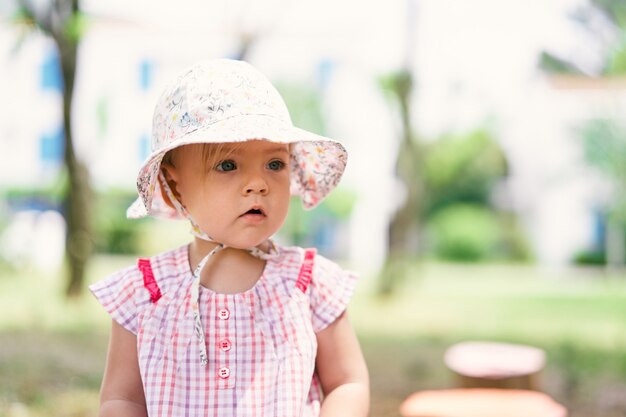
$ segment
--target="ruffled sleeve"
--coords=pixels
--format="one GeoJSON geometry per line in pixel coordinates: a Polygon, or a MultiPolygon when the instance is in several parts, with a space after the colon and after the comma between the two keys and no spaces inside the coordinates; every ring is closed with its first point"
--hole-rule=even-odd
{"type": "Polygon", "coordinates": [[[97,300],[104,308],[111,317],[115,321],[134,334],[138,333],[138,319],[139,313],[145,305],[149,304],[150,300],[150,295],[143,285],[143,275],[135,265],[122,270],[115,273],[102,280],[92,284],[89,288],[97,300]]]}
{"type": "Polygon", "coordinates": [[[312,318],[312,322],[313,328],[316,333],[324,329],[336,320],[346,309],[355,289],[358,277],[355,273],[343,269],[335,263],[320,255],[315,255],[314,262],[312,279],[307,292],[309,296],[312,318]]]}

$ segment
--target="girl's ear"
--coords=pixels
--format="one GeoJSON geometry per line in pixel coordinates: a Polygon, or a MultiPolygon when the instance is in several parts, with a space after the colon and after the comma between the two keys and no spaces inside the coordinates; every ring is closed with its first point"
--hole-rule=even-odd
{"type": "Polygon", "coordinates": [[[178,178],[178,173],[176,168],[171,162],[163,160],[161,164],[160,168],[169,184],[171,182],[176,182],[178,178]]]}
{"type": "MultiPolygon", "coordinates": [[[[175,197],[182,203],[180,194],[177,189],[177,181],[178,175],[175,167],[171,163],[167,162],[162,162],[161,166],[161,170],[164,178],[175,197]]],[[[177,209],[176,208],[163,188],[164,187],[160,187],[161,195],[164,201],[167,205],[173,209],[177,209]]]]}

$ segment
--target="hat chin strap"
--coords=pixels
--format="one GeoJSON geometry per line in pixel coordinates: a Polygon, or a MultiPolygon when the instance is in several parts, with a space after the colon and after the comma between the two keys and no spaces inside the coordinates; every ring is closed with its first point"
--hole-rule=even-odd
{"type": "MultiPolygon", "coordinates": [[[[206,241],[217,243],[217,245],[206,255],[202,259],[193,271],[193,281],[191,291],[192,308],[194,321],[194,332],[198,341],[201,364],[206,367],[208,359],[204,332],[200,317],[199,302],[199,296],[200,278],[202,270],[212,256],[226,247],[226,245],[213,239],[201,229],[178,199],[174,195],[161,170],[158,177],[161,186],[176,210],[178,214],[186,218],[190,221],[192,227],[190,232],[195,236],[206,241]]],[[[271,239],[268,239],[269,247],[269,251],[265,252],[258,247],[246,249],[251,255],[266,261],[277,254],[276,248],[271,239]]]]}
{"type": "Polygon", "coordinates": [[[164,176],[162,171],[160,171],[158,177],[159,182],[161,187],[165,192],[169,200],[172,204],[178,214],[188,219],[192,226],[191,233],[195,236],[199,238],[207,241],[219,243],[214,240],[204,232],[200,229],[199,225],[195,222],[191,216],[185,208],[175,196],[168,183],[164,176]]]}

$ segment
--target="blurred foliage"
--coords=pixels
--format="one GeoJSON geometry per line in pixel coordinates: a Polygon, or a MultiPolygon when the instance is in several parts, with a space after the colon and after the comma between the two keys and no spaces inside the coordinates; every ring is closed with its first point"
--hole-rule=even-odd
{"type": "Polygon", "coordinates": [[[504,153],[490,133],[484,129],[479,129],[466,134],[446,135],[431,144],[427,150],[427,155],[424,162],[424,173],[426,185],[428,192],[428,205],[426,211],[427,218],[441,208],[459,202],[471,202],[488,206],[492,188],[508,174],[508,166],[504,153]]]}
{"type": "Polygon", "coordinates": [[[542,51],[540,55],[539,62],[539,67],[548,73],[565,74],[584,75],[583,71],[582,71],[574,64],[545,51],[542,51]]]}
{"type": "Polygon", "coordinates": [[[582,265],[593,265],[597,266],[606,265],[606,252],[603,250],[589,250],[587,251],[581,251],[576,253],[573,260],[575,264],[582,265]]]}
{"type": "Polygon", "coordinates": [[[40,206],[52,208],[61,209],[65,192],[68,185],[68,179],[66,170],[62,170],[61,172],[50,185],[43,187],[27,187],[23,186],[15,187],[8,187],[0,190],[0,195],[4,196],[7,205],[13,209],[23,209],[36,208],[40,206]]]}
{"type": "Polygon", "coordinates": [[[581,135],[583,140],[586,159],[595,166],[611,177],[622,180],[626,178],[626,161],[623,156],[626,155],[626,128],[616,121],[609,119],[595,119],[585,124],[581,130],[581,135]]]}
{"type": "Polygon", "coordinates": [[[292,197],[290,201],[288,214],[282,227],[280,233],[285,236],[296,245],[301,245],[304,241],[310,229],[311,222],[311,218],[314,212],[309,212],[303,209],[299,197],[292,197]]]}
{"type": "MultiPolygon", "coordinates": [[[[588,4],[579,7],[572,15],[572,20],[578,23],[582,28],[586,29],[589,36],[605,46],[606,54],[602,68],[598,74],[587,74],[597,76],[609,76],[626,75],[626,2],[622,0],[591,0],[588,4]],[[617,33],[613,40],[603,35],[597,28],[597,22],[603,22],[612,31],[617,33]]],[[[573,60],[563,59],[550,52],[542,51],[539,62],[539,67],[548,73],[581,75],[584,73],[573,60]]]]}
{"type": "Polygon", "coordinates": [[[435,255],[443,260],[466,261],[477,261],[486,259],[496,248],[500,239],[499,226],[493,213],[486,207],[474,204],[453,204],[436,212],[429,221],[429,231],[431,232],[435,255]]]}
{"type": "Polygon", "coordinates": [[[325,136],[326,128],[322,111],[322,100],[320,92],[312,86],[302,83],[275,82],[274,84],[288,107],[293,124],[298,127],[325,136]]]}
{"type": "Polygon", "coordinates": [[[613,186],[613,200],[609,209],[609,216],[614,220],[626,225],[626,127],[623,122],[609,119],[596,119],[585,124],[579,132],[582,139],[585,159],[605,175],[611,182],[613,186]]]}
{"type": "Polygon", "coordinates": [[[595,261],[613,267],[623,267],[626,259],[626,254],[623,249],[626,243],[626,126],[624,122],[606,118],[592,120],[583,125],[579,133],[583,143],[584,156],[587,162],[594,167],[606,177],[611,187],[610,197],[602,211],[603,215],[604,241],[600,243],[599,247],[593,248],[587,255],[593,255],[595,251],[602,255],[602,258],[594,259],[582,253],[575,258],[575,262],[581,263],[586,262],[591,263],[595,261]]]}
{"type": "Polygon", "coordinates": [[[604,15],[608,18],[616,25],[621,28],[626,28],[626,3],[622,0],[591,0],[591,4],[595,7],[602,11],[604,15]]]}
{"type": "Polygon", "coordinates": [[[331,193],[326,199],[322,201],[321,206],[327,209],[336,219],[347,220],[351,214],[354,206],[357,200],[357,194],[353,191],[345,187],[340,186],[331,193]]]}
{"type": "MultiPolygon", "coordinates": [[[[626,263],[626,254],[624,250],[626,239],[623,235],[626,228],[626,164],[623,159],[626,154],[626,131],[624,125],[609,119],[591,121],[584,125],[580,133],[583,143],[586,160],[605,174],[612,184],[613,188],[612,196],[606,211],[606,231],[603,243],[578,254],[573,258],[575,263],[595,264],[604,263],[612,267],[616,266],[623,267],[626,263]]],[[[582,28],[586,30],[588,37],[603,54],[601,64],[596,69],[587,71],[587,76],[602,77],[626,77],[626,3],[622,0],[591,0],[587,4],[580,6],[571,17],[582,28]]],[[[545,51],[541,56],[540,67],[545,71],[551,73],[565,73],[582,75],[576,63],[577,57],[562,59],[545,51]]]]}
{"type": "Polygon", "coordinates": [[[77,11],[71,14],[67,19],[64,26],[63,31],[65,38],[77,44],[86,32],[88,28],[88,19],[81,11],[77,11]]]}
{"type": "Polygon", "coordinates": [[[619,43],[612,48],[606,68],[605,73],[607,75],[626,75],[626,28],[625,28],[622,35],[619,43]]]}
{"type": "Polygon", "coordinates": [[[429,240],[432,252],[437,258],[450,261],[472,262],[490,260],[528,260],[530,256],[524,235],[516,220],[515,216],[497,211],[487,206],[471,203],[455,203],[437,211],[428,222],[428,230],[429,240]]]}
{"type": "MultiPolygon", "coordinates": [[[[307,246],[311,245],[318,246],[322,242],[315,242],[316,235],[321,232],[326,228],[336,229],[339,223],[346,222],[352,212],[355,203],[357,199],[356,193],[342,186],[337,188],[313,210],[305,210],[299,197],[292,197],[290,201],[289,212],[279,233],[288,240],[290,244],[294,244],[300,246],[307,246]]],[[[339,248],[331,248],[337,255],[341,255],[339,248]]]]}
{"type": "Polygon", "coordinates": [[[62,212],[62,198],[49,189],[31,188],[10,189],[4,193],[7,203],[11,210],[41,210],[50,209],[62,212]]]}
{"type": "Polygon", "coordinates": [[[136,193],[133,191],[125,191],[112,189],[97,194],[97,204],[95,205],[94,222],[94,235],[96,252],[102,253],[119,254],[137,254],[141,252],[141,239],[142,235],[145,231],[145,225],[151,219],[132,220],[126,218],[126,210],[136,198],[136,193]]]}
{"type": "Polygon", "coordinates": [[[477,261],[499,259],[527,260],[530,256],[527,242],[514,214],[500,210],[491,203],[494,187],[503,181],[508,173],[508,164],[504,153],[488,130],[484,129],[477,129],[466,134],[446,135],[425,147],[424,174],[427,192],[426,196],[425,221],[427,225],[427,248],[434,255],[443,259],[453,261],[477,261]]]}

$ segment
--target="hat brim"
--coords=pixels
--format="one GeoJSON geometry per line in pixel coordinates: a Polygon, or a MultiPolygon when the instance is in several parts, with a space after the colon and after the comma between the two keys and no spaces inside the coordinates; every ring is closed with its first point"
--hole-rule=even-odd
{"type": "Polygon", "coordinates": [[[293,126],[271,116],[261,115],[237,115],[200,128],[188,133],[148,156],[139,171],[137,182],[139,197],[127,210],[127,217],[135,219],[150,215],[161,218],[178,219],[183,218],[163,200],[160,184],[158,178],[162,159],[167,152],[178,147],[191,144],[232,143],[254,140],[265,140],[277,143],[292,144],[290,165],[291,193],[301,197],[304,208],[311,209],[321,202],[336,186],[344,172],[347,161],[347,153],[344,147],[337,141],[293,126]]]}

